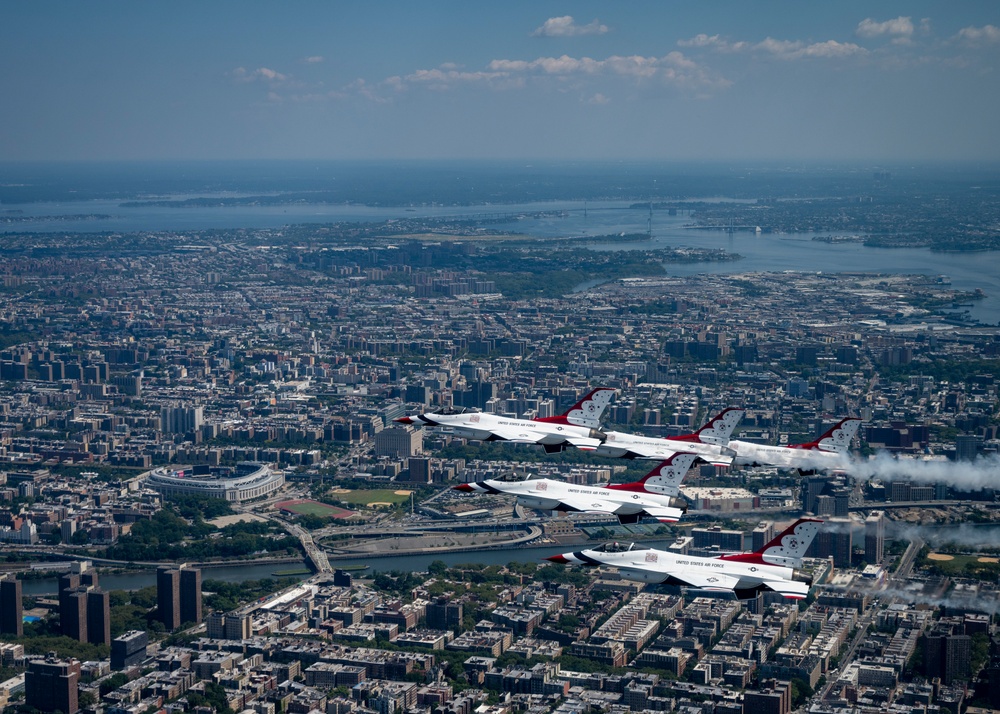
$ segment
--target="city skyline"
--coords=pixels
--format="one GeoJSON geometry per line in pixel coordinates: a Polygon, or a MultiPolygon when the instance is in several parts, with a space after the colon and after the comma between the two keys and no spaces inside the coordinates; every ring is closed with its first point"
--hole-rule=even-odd
{"type": "Polygon", "coordinates": [[[839,3],[831,7],[772,2],[764,8],[744,4],[640,3],[616,6],[599,3],[507,4],[501,7],[447,3],[428,7],[398,3],[353,6],[304,3],[280,10],[256,3],[70,4],[8,3],[0,10],[2,58],[11,70],[0,82],[5,97],[0,160],[85,160],[307,158],[351,159],[438,158],[745,160],[997,161],[1000,156],[992,121],[1000,96],[995,68],[1000,55],[1000,10],[988,3],[839,3]]]}

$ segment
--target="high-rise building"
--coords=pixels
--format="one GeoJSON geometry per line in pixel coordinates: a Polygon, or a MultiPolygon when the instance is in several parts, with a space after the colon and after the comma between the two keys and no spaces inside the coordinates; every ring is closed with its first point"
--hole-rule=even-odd
{"type": "Polygon", "coordinates": [[[248,614],[231,614],[226,616],[225,621],[225,639],[236,640],[244,640],[250,638],[252,633],[252,617],[248,614]]]}
{"type": "Polygon", "coordinates": [[[439,629],[450,629],[461,625],[463,617],[463,606],[461,602],[452,602],[448,597],[441,597],[435,602],[427,605],[426,612],[428,627],[439,629]]]}
{"type": "Polygon", "coordinates": [[[168,630],[176,629],[181,623],[180,614],[180,571],[172,566],[160,566],[157,571],[157,590],[158,616],[168,630]]]}
{"type": "Polygon", "coordinates": [[[432,460],[427,458],[410,458],[408,461],[409,477],[409,482],[426,483],[430,483],[432,479],[432,473],[431,468],[432,460]]]}
{"type": "Polygon", "coordinates": [[[981,450],[983,443],[983,437],[976,435],[958,435],[956,438],[956,460],[963,461],[970,461],[975,460],[981,450]]]}
{"type": "Polygon", "coordinates": [[[183,406],[175,405],[161,407],[161,429],[166,433],[188,433],[200,429],[204,422],[203,406],[183,406]]]}
{"type": "Polygon", "coordinates": [[[761,522],[752,532],[752,537],[751,550],[758,550],[762,548],[773,539],[775,534],[773,522],[761,522]]]}
{"type": "Polygon", "coordinates": [[[694,528],[691,533],[694,539],[694,548],[704,548],[718,546],[722,551],[739,552],[744,550],[744,532],[734,530],[726,530],[715,526],[707,528],[694,528]]]}
{"type": "Polygon", "coordinates": [[[220,639],[241,640],[248,639],[251,635],[252,620],[250,614],[225,614],[221,612],[212,612],[205,618],[207,635],[211,638],[220,639]]]}
{"type": "Polygon", "coordinates": [[[114,639],[111,643],[111,669],[120,670],[139,664],[145,660],[147,646],[149,642],[148,633],[140,630],[132,630],[114,639]]]}
{"type": "Polygon", "coordinates": [[[172,630],[187,622],[202,623],[202,585],[200,569],[181,565],[177,567],[169,566],[161,566],[157,572],[157,593],[159,617],[167,629],[172,630]]]}
{"type": "Polygon", "coordinates": [[[951,623],[941,621],[925,637],[925,673],[928,679],[940,677],[943,684],[950,685],[954,680],[967,678],[970,672],[971,658],[971,636],[957,633],[958,627],[951,623]]]}
{"type": "Polygon", "coordinates": [[[881,563],[884,558],[885,528],[886,517],[884,511],[874,511],[866,518],[865,525],[865,560],[870,564],[876,564],[881,563]]]}
{"type": "Polygon", "coordinates": [[[202,620],[202,574],[200,569],[184,567],[180,572],[180,623],[191,623],[200,624],[202,620]]]}
{"type": "Polygon", "coordinates": [[[743,712],[747,714],[788,714],[791,710],[791,686],[789,682],[773,680],[765,680],[761,682],[758,690],[749,690],[744,691],[743,712]]]}
{"type": "Polygon", "coordinates": [[[60,606],[60,622],[62,634],[66,636],[81,642],[88,642],[87,624],[88,626],[87,605],[88,590],[84,585],[62,592],[61,596],[65,593],[65,606],[60,606]]]}
{"type": "Polygon", "coordinates": [[[64,714],[75,714],[79,711],[78,700],[78,686],[80,675],[80,661],[73,659],[61,660],[51,655],[42,660],[29,661],[25,677],[25,703],[43,712],[53,712],[58,711],[64,714]]]}
{"type": "Polygon", "coordinates": [[[23,635],[23,620],[22,587],[21,581],[17,579],[14,574],[9,574],[0,579],[0,633],[6,633],[13,634],[19,637],[23,635]]]}
{"type": "MultiPolygon", "coordinates": [[[[61,619],[61,623],[63,623],[62,614],[63,610],[69,607],[68,599],[70,592],[80,586],[80,571],[77,569],[69,572],[61,574],[58,579],[59,606],[61,619]]],[[[63,634],[67,633],[64,627],[63,634]]],[[[79,565],[74,563],[74,566],[79,565]]]]}
{"type": "Polygon", "coordinates": [[[400,425],[384,429],[375,435],[374,448],[376,456],[384,456],[396,458],[407,458],[418,455],[423,449],[423,430],[415,430],[411,425],[400,425]]]}
{"type": "Polygon", "coordinates": [[[110,644],[110,611],[109,594],[101,591],[98,585],[98,573],[87,560],[80,563],[73,563],[70,571],[59,577],[59,603],[60,625],[62,634],[82,642],[90,642],[96,644],[110,644]]]}
{"type": "Polygon", "coordinates": [[[103,591],[98,588],[94,588],[87,592],[86,605],[86,618],[87,642],[94,644],[111,645],[110,626],[110,604],[109,593],[103,591]]]}
{"type": "Polygon", "coordinates": [[[807,552],[807,557],[815,557],[822,558],[833,557],[834,565],[839,568],[845,568],[850,567],[851,563],[853,547],[851,522],[845,520],[839,521],[831,519],[827,522],[830,530],[820,530],[807,552]]]}
{"type": "Polygon", "coordinates": [[[225,639],[225,613],[218,611],[212,611],[205,617],[206,633],[207,637],[214,639],[225,639]]]}

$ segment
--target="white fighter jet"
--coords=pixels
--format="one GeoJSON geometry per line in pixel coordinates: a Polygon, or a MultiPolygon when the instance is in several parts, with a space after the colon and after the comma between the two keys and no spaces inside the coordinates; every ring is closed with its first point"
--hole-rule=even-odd
{"type": "Polygon", "coordinates": [[[771,446],[736,440],[729,440],[727,447],[735,452],[734,465],[767,465],[782,468],[796,468],[804,471],[822,469],[843,469],[848,467],[848,451],[862,421],[858,418],[844,418],[817,439],[811,442],[786,446],[771,446]]]}
{"type": "Polygon", "coordinates": [[[698,557],[677,554],[629,543],[609,543],[597,548],[551,556],[546,559],[554,563],[613,567],[626,579],[642,582],[685,586],[708,590],[734,592],[739,599],[751,599],[764,589],[777,592],[789,599],[804,599],[808,594],[811,579],[795,570],[802,567],[802,559],[818,531],[821,520],[806,518],[797,521],[757,551],[713,557],[698,557]]]}
{"type": "Polygon", "coordinates": [[[695,453],[708,463],[719,465],[730,465],[735,454],[727,446],[732,432],[745,413],[743,409],[729,408],[724,410],[692,434],[664,438],[650,437],[615,431],[604,431],[605,439],[595,450],[595,455],[620,458],[667,459],[674,453],[683,452],[695,453]]]}
{"type": "Polygon", "coordinates": [[[665,523],[679,521],[685,510],[672,505],[672,499],[678,495],[678,488],[697,455],[689,453],[677,453],[653,469],[639,481],[633,483],[597,486],[577,485],[549,479],[534,479],[513,482],[492,480],[456,485],[454,489],[469,493],[507,494],[516,495],[518,504],[534,509],[609,514],[616,515],[622,524],[637,523],[644,515],[665,523]]]}
{"type": "Polygon", "coordinates": [[[594,450],[604,439],[604,434],[599,430],[601,416],[616,390],[609,388],[597,388],[590,392],[562,415],[535,419],[523,419],[511,418],[475,411],[452,411],[430,412],[394,419],[397,423],[439,427],[446,433],[468,439],[544,445],[546,452],[557,452],[571,446],[584,450],[594,450]]]}

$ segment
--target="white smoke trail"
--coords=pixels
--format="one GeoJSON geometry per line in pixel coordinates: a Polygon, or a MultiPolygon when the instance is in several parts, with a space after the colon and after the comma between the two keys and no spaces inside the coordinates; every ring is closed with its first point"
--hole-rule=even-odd
{"type": "Polygon", "coordinates": [[[845,471],[855,478],[862,480],[905,481],[921,484],[944,484],[964,490],[981,490],[985,488],[1000,488],[1000,456],[994,455],[977,457],[974,461],[947,461],[898,458],[883,451],[868,460],[850,457],[842,457],[842,465],[836,469],[845,471]]]}
{"type": "Polygon", "coordinates": [[[955,594],[938,597],[922,592],[903,588],[896,588],[890,587],[885,589],[869,588],[859,588],[855,591],[865,592],[873,597],[884,599],[894,598],[913,604],[921,604],[958,610],[966,610],[986,613],[995,616],[1000,610],[1000,603],[995,598],[960,594],[955,594]]]}
{"type": "Polygon", "coordinates": [[[894,540],[913,541],[920,540],[933,547],[951,544],[962,547],[979,548],[987,547],[992,551],[1000,549],[1000,527],[993,525],[978,526],[965,523],[940,527],[929,527],[894,521],[887,521],[886,538],[894,540]]]}

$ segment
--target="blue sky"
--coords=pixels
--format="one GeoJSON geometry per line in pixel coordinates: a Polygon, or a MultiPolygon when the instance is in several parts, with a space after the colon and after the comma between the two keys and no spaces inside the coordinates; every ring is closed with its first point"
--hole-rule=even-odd
{"type": "Polygon", "coordinates": [[[290,2],[69,2],[0,2],[0,160],[497,158],[919,162],[943,160],[1000,161],[1000,2],[771,2],[672,0],[621,2],[290,2]]]}

